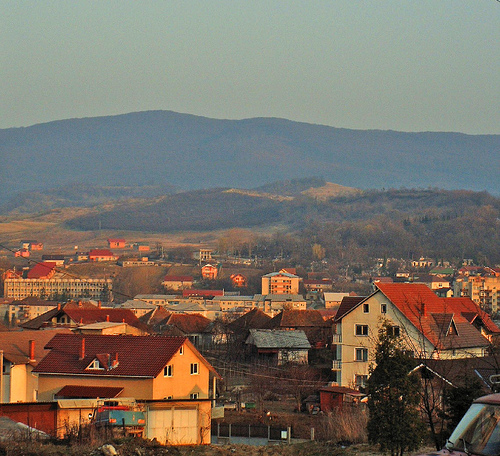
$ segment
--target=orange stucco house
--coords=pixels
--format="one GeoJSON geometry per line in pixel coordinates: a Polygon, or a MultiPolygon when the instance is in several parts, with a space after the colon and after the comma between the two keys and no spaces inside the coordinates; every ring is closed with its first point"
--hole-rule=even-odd
{"type": "MultiPolygon", "coordinates": [[[[199,429],[210,429],[211,409],[211,398],[218,374],[186,337],[109,335],[85,335],[66,334],[55,336],[45,347],[51,351],[32,372],[38,375],[38,401],[51,401],[57,398],[71,398],[64,395],[67,390],[71,392],[72,397],[80,391],[93,391],[93,396],[108,397],[112,387],[115,397],[132,398],[138,401],[146,402],[155,420],[163,420],[166,413],[172,414],[172,408],[176,409],[180,420],[188,420],[192,425],[192,439],[185,443],[204,444],[210,442],[210,433],[199,432],[199,429]],[[211,390],[211,379],[214,385],[211,390]]],[[[164,439],[169,440],[165,434],[164,439]]]]}

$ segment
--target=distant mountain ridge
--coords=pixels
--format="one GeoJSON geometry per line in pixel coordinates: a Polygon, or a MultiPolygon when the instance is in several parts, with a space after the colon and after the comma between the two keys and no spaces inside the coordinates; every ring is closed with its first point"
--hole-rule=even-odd
{"type": "Polygon", "coordinates": [[[319,175],[327,181],[354,188],[420,188],[467,189],[500,194],[498,171],[500,167],[500,135],[467,135],[459,133],[407,133],[391,131],[376,131],[350,130],[273,118],[258,118],[239,120],[222,120],[166,111],[147,111],[113,116],[63,120],[27,127],[0,130],[0,204],[19,192],[34,190],[41,191],[74,182],[98,186],[174,186],[185,190],[220,187],[255,188],[273,182],[319,175]]]}

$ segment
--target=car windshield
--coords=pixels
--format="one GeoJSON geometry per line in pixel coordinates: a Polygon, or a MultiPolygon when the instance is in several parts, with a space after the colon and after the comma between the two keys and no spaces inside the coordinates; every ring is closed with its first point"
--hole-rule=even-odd
{"type": "Polygon", "coordinates": [[[488,404],[473,404],[464,416],[457,427],[452,434],[446,446],[450,450],[459,450],[471,454],[489,456],[498,456],[500,452],[500,406],[488,404]]]}

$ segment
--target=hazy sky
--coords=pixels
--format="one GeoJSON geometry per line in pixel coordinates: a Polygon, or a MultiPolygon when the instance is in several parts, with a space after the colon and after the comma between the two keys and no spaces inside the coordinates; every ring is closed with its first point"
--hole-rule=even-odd
{"type": "Polygon", "coordinates": [[[96,116],[161,109],[219,118],[275,117],[356,129],[389,129],[407,131],[456,131],[474,134],[500,133],[500,2],[495,0],[282,0],[211,0],[103,1],[0,0],[0,128],[23,126],[59,119],[96,116]]]}

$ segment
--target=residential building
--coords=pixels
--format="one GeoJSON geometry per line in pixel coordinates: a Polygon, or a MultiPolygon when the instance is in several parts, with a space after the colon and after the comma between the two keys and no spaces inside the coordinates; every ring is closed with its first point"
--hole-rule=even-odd
{"type": "Polygon", "coordinates": [[[210,443],[211,400],[214,396],[215,382],[219,375],[186,337],[149,336],[72,335],[56,335],[46,346],[50,351],[34,370],[38,377],[39,401],[51,401],[63,391],[83,389],[90,389],[102,397],[100,390],[114,388],[118,398],[133,398],[139,401],[146,401],[147,424],[146,437],[151,438],[155,437],[161,442],[203,444],[210,443]],[[172,420],[176,414],[177,431],[168,438],[172,420]],[[178,435],[179,431],[189,434],[189,438],[178,435]]]}
{"type": "Polygon", "coordinates": [[[38,401],[51,401],[64,386],[75,385],[98,387],[110,386],[122,388],[121,396],[141,400],[176,399],[205,398],[209,398],[209,381],[210,373],[215,374],[214,370],[186,337],[151,336],[58,334],[45,345],[49,352],[40,362],[34,370],[39,377],[38,401]]]}
{"type": "Polygon", "coordinates": [[[84,298],[99,299],[107,301],[112,301],[112,279],[82,278],[76,278],[56,269],[56,264],[52,262],[43,262],[35,265],[24,277],[16,271],[7,271],[4,275],[4,296],[20,300],[30,296],[38,297],[44,299],[73,299],[84,298]]]}
{"type": "Polygon", "coordinates": [[[193,286],[193,277],[188,275],[166,275],[163,280],[161,284],[163,285],[166,290],[172,290],[176,291],[194,287],[193,286]]]}
{"type": "Polygon", "coordinates": [[[349,296],[350,294],[351,293],[337,292],[325,292],[324,294],[325,308],[329,309],[330,308],[336,308],[338,309],[343,298],[349,296]]]}
{"type": "Polygon", "coordinates": [[[480,309],[474,302],[466,298],[440,298],[429,288],[422,284],[378,283],[373,294],[350,306],[341,306],[335,319],[335,330],[334,339],[337,338],[339,353],[332,366],[338,382],[341,386],[356,387],[364,386],[369,374],[369,366],[374,363],[375,345],[380,325],[385,320],[392,324],[392,330],[403,337],[404,341],[417,358],[457,359],[472,356],[483,356],[487,353],[491,340],[500,335],[500,330],[485,312],[480,309]]]}
{"type": "Polygon", "coordinates": [[[113,254],[110,250],[106,249],[94,249],[89,251],[89,261],[99,262],[104,261],[116,261],[119,257],[113,254]]]}
{"type": "Polygon", "coordinates": [[[500,303],[500,277],[493,274],[477,275],[462,276],[457,278],[454,283],[454,292],[456,297],[469,297],[484,310],[491,314],[497,314],[500,309],[499,305],[500,303]]]}
{"type": "Polygon", "coordinates": [[[109,238],[108,240],[107,238],[108,246],[111,249],[115,248],[119,249],[123,249],[126,247],[126,243],[125,239],[119,238],[109,238]]]}
{"type": "Polygon", "coordinates": [[[14,300],[8,304],[6,315],[9,325],[17,325],[33,319],[54,308],[58,305],[57,301],[47,301],[33,296],[29,296],[21,300],[14,300]]]}
{"type": "Polygon", "coordinates": [[[48,352],[44,347],[57,333],[70,333],[68,329],[57,330],[37,331],[4,331],[0,332],[0,341],[1,353],[0,358],[2,366],[0,370],[0,403],[19,402],[29,402],[37,400],[38,382],[38,378],[31,373],[41,360],[48,352]]]}
{"type": "Polygon", "coordinates": [[[217,278],[219,273],[219,269],[218,266],[215,266],[211,264],[205,264],[201,269],[201,274],[203,279],[212,280],[218,279],[217,278]]]}
{"type": "Polygon", "coordinates": [[[134,297],[134,300],[139,300],[147,302],[158,306],[162,306],[168,304],[174,300],[178,300],[180,298],[176,295],[153,294],[139,294],[134,297]]]}
{"type": "Polygon", "coordinates": [[[300,277],[294,274],[287,272],[283,272],[274,272],[267,274],[262,277],[262,295],[277,294],[299,294],[299,289],[300,277]]]}
{"type": "Polygon", "coordinates": [[[246,287],[247,283],[247,277],[240,273],[235,273],[237,274],[233,274],[229,277],[234,287],[246,287]]]}
{"type": "Polygon", "coordinates": [[[323,319],[320,312],[316,310],[287,310],[285,309],[265,324],[265,329],[276,329],[292,331],[299,330],[304,331],[312,347],[319,348],[324,347],[330,344],[332,332],[332,325],[323,319]]]}
{"type": "Polygon", "coordinates": [[[56,327],[62,327],[75,328],[84,325],[100,322],[115,322],[126,323],[146,333],[147,329],[129,309],[109,308],[94,305],[88,302],[79,301],[78,303],[72,302],[63,305],[59,305],[55,308],[21,325],[22,328],[29,329],[42,329],[56,327]]]}
{"type": "Polygon", "coordinates": [[[333,286],[333,282],[329,279],[304,279],[303,282],[305,290],[309,292],[322,293],[331,290],[333,286]]]}
{"type": "Polygon", "coordinates": [[[66,256],[65,255],[51,254],[45,254],[43,255],[42,256],[42,262],[49,263],[53,263],[57,266],[63,266],[66,260],[66,256]]]}
{"type": "Polygon", "coordinates": [[[283,365],[291,362],[307,364],[308,360],[308,352],[311,346],[304,331],[300,330],[288,331],[290,330],[250,329],[249,334],[245,342],[246,345],[251,348],[251,354],[261,360],[272,364],[283,365]]]}

